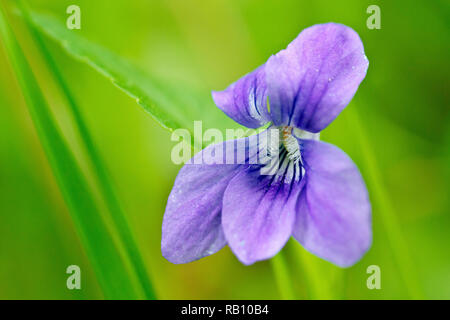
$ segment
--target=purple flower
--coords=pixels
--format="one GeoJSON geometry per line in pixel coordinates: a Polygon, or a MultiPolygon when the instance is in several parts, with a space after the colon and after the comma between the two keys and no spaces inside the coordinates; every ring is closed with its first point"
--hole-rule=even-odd
{"type": "Polygon", "coordinates": [[[261,150],[261,135],[225,142],[207,147],[180,170],[168,200],[162,227],[162,255],[172,263],[187,263],[215,253],[227,244],[242,263],[249,264],[272,257],[283,247],[291,235],[310,252],[341,267],[351,266],[361,258],[371,245],[371,208],[364,182],[356,166],[345,153],[333,145],[318,141],[318,133],[328,126],[352,99],[368,68],[368,62],[359,36],[350,28],[339,24],[329,23],[308,27],[284,50],[273,56],[263,65],[220,92],[213,92],[213,100],[223,112],[240,124],[250,128],[257,128],[271,122],[272,126],[267,130],[280,129],[281,135],[277,144],[279,164],[274,175],[263,175],[260,170],[265,164],[251,162],[261,150]],[[225,164],[216,158],[224,149],[223,159],[232,152],[244,151],[245,161],[225,164]]]}

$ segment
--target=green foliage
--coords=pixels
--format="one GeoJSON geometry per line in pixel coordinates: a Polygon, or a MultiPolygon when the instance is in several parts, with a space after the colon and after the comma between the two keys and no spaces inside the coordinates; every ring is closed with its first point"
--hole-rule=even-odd
{"type": "Polygon", "coordinates": [[[139,298],[141,293],[127,275],[128,271],[108,229],[100,214],[87,182],[74,157],[60,133],[51,114],[47,103],[40,90],[36,80],[20,47],[11,31],[0,6],[0,31],[7,53],[12,65],[42,144],[46,153],[54,174],[74,220],[96,274],[106,298],[114,299],[127,298],[139,298]]]}
{"type": "Polygon", "coordinates": [[[81,137],[89,159],[94,168],[94,174],[113,221],[115,230],[119,236],[121,242],[125,247],[125,253],[138,277],[140,283],[147,299],[153,299],[155,296],[153,289],[140,254],[124,213],[122,209],[103,160],[91,135],[86,125],[75,98],[45,44],[40,34],[33,25],[28,12],[21,2],[19,2],[22,14],[25,19],[33,37],[43,55],[48,67],[66,98],[81,137]]]}
{"type": "MultiPolygon", "coordinates": [[[[169,79],[154,76],[147,74],[127,61],[104,48],[87,40],[66,28],[65,24],[49,15],[32,13],[32,19],[36,27],[61,44],[67,52],[77,59],[87,63],[110,80],[114,84],[133,98],[142,107],[163,127],[171,131],[178,129],[189,129],[194,138],[192,127],[195,120],[202,120],[205,125],[204,130],[210,128],[224,128],[231,122],[214,106],[209,92],[191,87],[185,83],[174,83],[169,79]]],[[[196,142],[192,139],[192,144],[196,142]]]]}

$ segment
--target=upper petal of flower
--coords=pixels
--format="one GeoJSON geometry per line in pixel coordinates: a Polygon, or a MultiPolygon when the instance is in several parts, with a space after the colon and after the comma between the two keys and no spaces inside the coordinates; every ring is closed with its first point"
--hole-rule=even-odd
{"type": "Polygon", "coordinates": [[[222,224],[226,239],[231,249],[241,262],[248,265],[260,260],[268,259],[276,254],[285,244],[291,235],[295,219],[295,205],[302,187],[301,181],[293,181],[289,183],[280,182],[272,183],[277,176],[267,176],[261,175],[258,166],[240,172],[231,180],[225,192],[223,201],[222,224]]]}
{"type": "Polygon", "coordinates": [[[356,92],[359,85],[364,78],[368,67],[368,61],[364,53],[363,45],[357,33],[349,27],[334,23],[329,23],[312,26],[302,31],[299,35],[288,47],[269,59],[265,66],[267,93],[269,97],[272,122],[277,125],[288,125],[297,127],[304,130],[316,133],[325,128],[348,104],[356,92]]]}
{"type": "Polygon", "coordinates": [[[297,205],[297,214],[293,235],[307,250],[320,257],[342,267],[349,267],[358,261],[370,247],[372,239],[371,226],[371,208],[366,187],[357,167],[348,156],[337,147],[323,142],[311,140],[301,140],[303,161],[306,173],[304,178],[305,184],[297,205]]]}
{"type": "Polygon", "coordinates": [[[270,117],[267,108],[267,100],[264,67],[259,67],[254,71],[246,75],[231,85],[225,91],[213,91],[212,94],[214,101],[219,108],[227,115],[240,124],[250,128],[257,128],[262,126],[270,120],[270,117]]]}
{"type": "MultiPolygon", "coordinates": [[[[236,140],[217,144],[208,147],[194,157],[189,163],[184,165],[177,177],[173,188],[169,196],[162,225],[162,238],[161,247],[163,256],[172,263],[185,263],[193,261],[214,253],[221,249],[226,243],[221,224],[221,217],[223,194],[230,180],[242,169],[243,165],[237,164],[225,164],[226,151],[235,150],[241,146],[236,140]],[[219,159],[223,157],[223,161],[219,163],[212,158],[220,154],[219,159]]],[[[248,147],[244,144],[243,149],[248,147]]]]}

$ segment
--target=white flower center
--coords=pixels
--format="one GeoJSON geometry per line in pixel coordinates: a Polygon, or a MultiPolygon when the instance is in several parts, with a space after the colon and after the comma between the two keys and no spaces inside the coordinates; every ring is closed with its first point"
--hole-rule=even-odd
{"type": "Polygon", "coordinates": [[[319,140],[319,134],[315,134],[299,129],[288,126],[282,126],[278,128],[280,136],[278,148],[279,148],[278,156],[279,162],[278,170],[276,172],[275,181],[282,181],[285,183],[290,183],[293,181],[300,181],[305,173],[301,151],[301,147],[297,138],[304,139],[308,139],[319,140]]]}

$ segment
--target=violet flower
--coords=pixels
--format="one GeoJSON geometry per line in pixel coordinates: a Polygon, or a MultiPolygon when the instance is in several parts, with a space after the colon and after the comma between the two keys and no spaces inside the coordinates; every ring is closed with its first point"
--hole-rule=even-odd
{"type": "Polygon", "coordinates": [[[368,63],[360,37],[350,28],[335,22],[308,27],[284,50],[269,58],[266,63],[220,92],[213,92],[213,100],[223,112],[240,124],[250,128],[257,128],[271,122],[271,129],[280,128],[282,135],[278,144],[280,164],[275,175],[261,175],[261,164],[251,164],[250,159],[258,153],[258,139],[245,138],[212,145],[202,151],[180,170],[168,200],[162,227],[162,255],[172,263],[187,263],[215,253],[227,244],[242,263],[249,264],[272,257],[283,247],[291,235],[310,252],[341,267],[351,266],[361,258],[371,245],[371,208],[364,182],[356,166],[345,153],[333,145],[318,141],[318,136],[349,103],[366,74],[368,63]],[[226,150],[245,148],[246,162],[232,165],[211,161],[214,154],[226,150]]]}

